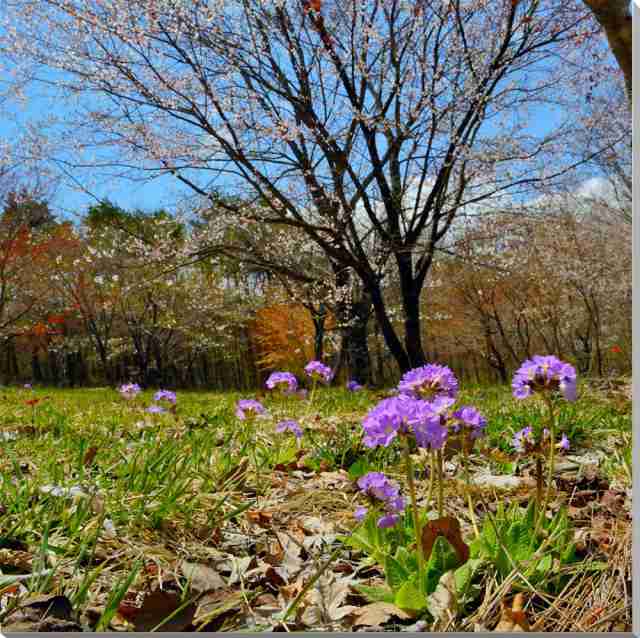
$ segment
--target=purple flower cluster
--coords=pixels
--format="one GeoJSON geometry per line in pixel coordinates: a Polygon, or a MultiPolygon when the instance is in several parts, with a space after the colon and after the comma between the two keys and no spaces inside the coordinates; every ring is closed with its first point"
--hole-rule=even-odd
{"type": "Polygon", "coordinates": [[[283,433],[288,431],[292,433],[299,440],[302,438],[303,434],[302,430],[299,424],[295,420],[290,419],[284,420],[278,423],[276,427],[276,432],[283,433]]]}
{"type": "Polygon", "coordinates": [[[242,399],[237,402],[235,414],[238,419],[245,420],[249,417],[265,414],[266,411],[264,407],[259,401],[251,399],[242,399]]]}
{"type": "Polygon", "coordinates": [[[536,443],[534,434],[531,426],[527,426],[515,433],[512,442],[514,449],[518,452],[523,454],[532,450],[536,443]]]}
{"type": "MultiPolygon", "coordinates": [[[[399,520],[399,516],[405,507],[405,499],[400,495],[398,486],[387,478],[382,472],[369,472],[360,478],[357,482],[361,492],[367,496],[373,501],[380,501],[384,509],[384,514],[377,520],[377,526],[381,528],[387,528],[396,525],[399,520]]],[[[368,511],[367,507],[358,507],[355,512],[354,515],[357,520],[362,521],[365,517],[368,511]]]]}
{"type": "Polygon", "coordinates": [[[268,378],[265,385],[269,389],[273,389],[285,385],[283,389],[285,393],[293,393],[297,390],[298,384],[296,377],[291,372],[272,372],[268,378]]]}
{"type": "Polygon", "coordinates": [[[305,366],[304,371],[310,378],[320,380],[326,383],[330,382],[333,376],[332,369],[321,362],[316,360],[312,360],[305,366]]]}
{"type": "Polygon", "coordinates": [[[446,366],[435,364],[426,364],[426,365],[410,370],[403,375],[398,386],[399,392],[425,399],[433,399],[440,396],[444,396],[455,399],[458,391],[458,383],[456,378],[451,369],[446,366]]]}
{"type": "Polygon", "coordinates": [[[567,401],[575,401],[577,397],[576,372],[573,366],[560,360],[554,356],[544,356],[536,355],[530,360],[526,360],[515,373],[512,382],[513,396],[518,399],[523,399],[535,392],[559,390],[567,401]]]}
{"type": "Polygon", "coordinates": [[[149,413],[154,414],[159,414],[166,413],[166,409],[165,408],[161,406],[156,404],[152,404],[145,410],[149,413]]]}
{"type": "Polygon", "coordinates": [[[479,413],[477,409],[471,406],[463,406],[452,413],[453,429],[456,433],[462,428],[466,428],[469,432],[471,438],[474,439],[480,437],[484,432],[487,422],[485,418],[479,413]]]}
{"type": "Polygon", "coordinates": [[[363,427],[365,434],[363,441],[364,445],[368,447],[382,446],[386,447],[399,435],[407,435],[412,434],[420,447],[435,449],[442,449],[446,441],[448,433],[446,411],[454,401],[444,397],[433,402],[426,401],[405,395],[398,395],[381,401],[367,414],[363,421],[363,427]]]}
{"type": "Polygon", "coordinates": [[[363,386],[356,381],[354,380],[349,380],[346,385],[346,389],[351,392],[356,392],[363,389],[363,386]]]}
{"type": "Polygon", "coordinates": [[[154,401],[157,402],[162,401],[166,401],[172,404],[176,404],[177,398],[176,393],[168,390],[163,390],[161,389],[155,393],[154,397],[154,401]]]}
{"type": "MultiPolygon", "coordinates": [[[[527,426],[514,434],[512,441],[512,445],[518,454],[525,454],[533,452],[537,447],[539,451],[535,435],[531,426],[527,426]]],[[[568,437],[563,432],[560,442],[554,445],[560,449],[566,451],[570,449],[570,443],[568,437]]],[[[549,430],[545,428],[542,433],[542,442],[544,443],[550,440],[550,434],[549,430]]]]}
{"type": "Polygon", "coordinates": [[[132,399],[136,397],[141,391],[140,386],[136,383],[130,383],[128,384],[122,384],[118,389],[118,391],[123,398],[128,399],[132,399]]]}

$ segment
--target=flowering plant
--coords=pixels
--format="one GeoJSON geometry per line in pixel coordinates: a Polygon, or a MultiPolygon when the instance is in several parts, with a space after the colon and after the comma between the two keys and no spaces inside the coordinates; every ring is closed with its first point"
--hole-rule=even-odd
{"type": "Polygon", "coordinates": [[[321,362],[316,360],[312,360],[305,366],[304,370],[307,375],[308,376],[315,381],[319,380],[326,383],[330,382],[333,376],[332,369],[321,362]]]}
{"type": "Polygon", "coordinates": [[[281,433],[287,432],[291,432],[295,436],[298,441],[302,438],[303,432],[298,422],[292,419],[288,419],[282,421],[277,424],[276,428],[276,432],[281,433]]]}
{"type": "Polygon", "coordinates": [[[235,413],[237,418],[241,420],[247,420],[248,418],[252,418],[258,415],[262,415],[266,413],[264,406],[259,401],[251,399],[242,399],[237,402],[235,413]]]}
{"type": "Polygon", "coordinates": [[[514,398],[523,399],[536,392],[541,393],[555,391],[559,391],[566,400],[575,401],[577,397],[576,380],[576,371],[570,364],[563,362],[554,356],[544,356],[536,355],[530,360],[524,361],[513,377],[512,385],[514,398]]]}
{"type": "Polygon", "coordinates": [[[268,389],[282,388],[285,393],[295,393],[298,387],[298,382],[295,376],[289,372],[272,372],[268,378],[265,384],[268,389]]]}
{"type": "Polygon", "coordinates": [[[141,392],[141,387],[136,383],[131,383],[127,384],[122,384],[118,389],[118,391],[123,398],[128,400],[133,399],[141,392]]]}
{"type": "MultiPolygon", "coordinates": [[[[542,461],[539,454],[536,459],[537,477],[537,496],[536,501],[538,508],[536,530],[537,535],[546,513],[546,508],[549,501],[554,468],[555,448],[568,449],[569,442],[564,434],[558,446],[554,443],[555,439],[556,418],[553,398],[559,393],[566,400],[572,402],[577,400],[577,379],[574,367],[554,356],[534,355],[531,360],[526,360],[515,373],[512,382],[513,396],[518,399],[524,399],[534,394],[540,395],[547,407],[549,428],[543,434],[543,440],[548,437],[548,469],[547,488],[543,503],[541,498],[542,486],[542,461]]],[[[530,428],[525,428],[514,436],[513,444],[515,449],[525,451],[536,449],[536,443],[530,428]]],[[[536,451],[542,451],[539,446],[536,451]]]]}
{"type": "Polygon", "coordinates": [[[446,366],[431,363],[408,371],[403,375],[398,386],[399,392],[424,398],[431,399],[435,398],[439,396],[444,396],[455,399],[458,391],[458,382],[453,372],[446,366]]]}
{"type": "Polygon", "coordinates": [[[163,390],[161,389],[155,393],[154,398],[154,402],[166,401],[170,403],[175,405],[177,400],[176,393],[168,390],[163,390]]]}

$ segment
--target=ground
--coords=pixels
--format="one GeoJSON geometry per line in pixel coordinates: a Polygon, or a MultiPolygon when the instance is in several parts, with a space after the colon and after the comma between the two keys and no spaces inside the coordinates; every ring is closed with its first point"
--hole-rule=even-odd
{"type": "MultiPolygon", "coordinates": [[[[1,493],[0,509],[0,628],[6,631],[153,630],[259,631],[270,630],[510,630],[514,624],[543,631],[629,631],[631,614],[630,549],[631,403],[623,388],[582,383],[578,402],[561,406],[557,426],[570,439],[571,449],[557,457],[549,517],[565,515],[574,555],[567,565],[549,554],[549,569],[529,582],[521,565],[476,557],[472,582],[464,596],[448,596],[443,577],[424,612],[398,607],[381,594],[390,567],[379,563],[353,541],[354,510],[364,502],[354,480],[368,470],[381,470],[402,483],[404,470],[398,448],[366,450],[362,445],[362,417],[385,393],[320,388],[313,398],[261,396],[270,414],[250,424],[234,416],[235,401],[252,395],[179,392],[175,411],[151,415],[152,390],[126,401],[113,389],[4,388],[0,396],[1,493]],[[275,433],[275,423],[284,418],[296,418],[305,430],[301,443],[290,433],[275,433]]],[[[544,424],[544,405],[536,401],[516,402],[507,387],[464,387],[460,403],[475,405],[488,419],[487,433],[470,454],[473,508],[480,524],[523,513],[535,490],[532,459],[517,457],[510,443],[514,432],[527,425],[544,424]]],[[[444,513],[460,521],[462,538],[470,545],[475,535],[464,495],[459,454],[452,452],[445,459],[444,513]]],[[[418,501],[426,509],[427,483],[424,455],[414,454],[418,501]]]]}

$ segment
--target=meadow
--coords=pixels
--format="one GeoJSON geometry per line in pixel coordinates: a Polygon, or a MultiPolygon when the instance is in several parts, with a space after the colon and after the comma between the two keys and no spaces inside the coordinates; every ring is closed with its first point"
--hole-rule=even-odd
{"type": "Polygon", "coordinates": [[[557,450],[541,531],[535,507],[537,456],[514,449],[514,434],[529,425],[538,433],[546,427],[546,405],[535,397],[519,402],[507,386],[463,386],[457,404],[475,406],[487,421],[484,433],[471,447],[444,448],[439,482],[434,486],[433,456],[418,448],[407,449],[408,461],[399,445],[367,447],[363,444],[363,416],[392,391],[314,386],[310,394],[178,392],[175,401],[148,389],[126,396],[114,388],[73,389],[3,387],[0,393],[1,496],[0,503],[0,626],[3,631],[292,631],[297,630],[630,631],[630,570],[631,402],[624,385],[579,381],[577,402],[557,402],[556,436],[565,435],[570,447],[557,450]],[[416,521],[408,504],[388,528],[377,524],[361,507],[375,508],[372,492],[363,490],[362,477],[380,471],[404,493],[408,466],[421,520],[416,521]],[[265,414],[237,413],[238,401],[258,398],[265,414]],[[422,570],[426,590],[415,593],[415,569],[422,570]],[[416,552],[415,524],[422,530],[422,552],[416,552]],[[294,418],[300,430],[275,425],[294,418]]]}

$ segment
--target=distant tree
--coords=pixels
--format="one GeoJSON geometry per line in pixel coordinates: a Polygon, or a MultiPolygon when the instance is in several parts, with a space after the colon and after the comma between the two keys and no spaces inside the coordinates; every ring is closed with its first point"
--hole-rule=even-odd
{"type": "Polygon", "coordinates": [[[477,202],[522,194],[563,174],[571,166],[563,162],[564,135],[572,133],[569,119],[552,134],[534,135],[523,112],[542,104],[563,103],[563,86],[579,72],[564,60],[585,55],[581,35],[592,30],[583,4],[577,1],[533,0],[487,2],[314,1],[290,0],[274,3],[250,0],[215,3],[72,0],[6,0],[13,18],[5,37],[9,49],[61,71],[58,87],[74,96],[90,95],[90,106],[83,115],[83,124],[95,126],[101,147],[108,140],[130,155],[117,163],[171,173],[199,194],[216,204],[215,182],[233,197],[262,203],[260,207],[226,204],[226,214],[236,219],[250,218],[260,224],[297,228],[348,276],[358,278],[370,299],[385,342],[402,371],[425,362],[420,298],[437,250],[460,215],[477,202]],[[393,276],[400,282],[401,322],[392,321],[386,304],[384,279],[393,276]]]}

